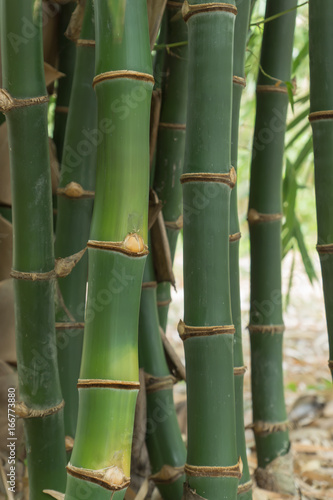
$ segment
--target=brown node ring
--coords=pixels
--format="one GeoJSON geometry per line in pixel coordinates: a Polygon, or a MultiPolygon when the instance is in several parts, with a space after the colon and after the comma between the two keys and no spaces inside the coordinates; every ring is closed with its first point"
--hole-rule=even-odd
{"type": "Polygon", "coordinates": [[[239,495],[247,492],[251,490],[253,486],[253,484],[251,480],[247,482],[238,486],[237,494],[239,495]]]}
{"type": "Polygon", "coordinates": [[[240,479],[242,475],[242,469],[243,467],[241,458],[239,458],[238,464],[231,466],[220,467],[210,466],[196,466],[185,464],[184,470],[187,476],[198,477],[232,477],[240,479]]]}
{"type": "Polygon", "coordinates": [[[104,469],[95,470],[78,467],[76,467],[69,463],[66,468],[68,473],[74,477],[87,481],[95,483],[109,490],[114,491],[119,491],[127,487],[130,483],[130,478],[126,477],[122,470],[116,466],[112,466],[104,469]]]}
{"type": "Polygon", "coordinates": [[[58,413],[62,408],[63,410],[65,403],[63,399],[59,404],[51,408],[41,409],[36,409],[30,408],[23,402],[17,402],[15,406],[15,413],[18,417],[26,419],[33,418],[42,418],[58,413]]]}
{"type": "Polygon", "coordinates": [[[219,3],[215,2],[203,4],[190,5],[187,0],[185,0],[182,7],[182,13],[184,21],[187,22],[189,18],[194,15],[199,14],[208,13],[221,11],[222,12],[227,12],[236,15],[237,13],[237,9],[234,5],[226,3],[219,3]]]}
{"type": "Polygon", "coordinates": [[[78,39],[76,42],[76,45],[79,46],[91,47],[95,47],[95,40],[82,39],[78,39]]]}
{"type": "Polygon", "coordinates": [[[320,111],[314,112],[309,114],[309,120],[311,123],[315,121],[326,120],[328,120],[333,119],[333,111],[331,110],[328,110],[324,111],[320,111]]]}
{"type": "Polygon", "coordinates": [[[84,322],[56,322],[55,325],[56,330],[73,329],[84,329],[84,322]]]}
{"type": "Polygon", "coordinates": [[[253,325],[251,324],[247,327],[250,333],[269,333],[273,334],[277,333],[282,334],[285,330],[285,325],[253,325]]]}
{"type": "Polygon", "coordinates": [[[163,467],[155,474],[149,476],[149,479],[154,481],[156,485],[157,484],[171,484],[173,483],[180,477],[184,474],[184,466],[180,466],[178,467],[167,465],[163,465],[163,467]]]}
{"type": "Polygon", "coordinates": [[[9,92],[4,89],[0,89],[0,111],[5,114],[13,109],[18,108],[27,107],[47,103],[49,99],[48,95],[24,99],[17,99],[12,97],[9,92]]]}
{"type": "Polygon", "coordinates": [[[96,192],[92,191],[86,190],[78,183],[74,182],[71,182],[62,188],[58,188],[56,192],[58,196],[63,196],[74,199],[90,198],[94,198],[96,192]]]}
{"type": "Polygon", "coordinates": [[[167,228],[175,230],[179,230],[183,228],[183,217],[181,214],[176,221],[165,221],[165,225],[167,228]]]}
{"type": "Polygon", "coordinates": [[[172,301],[172,299],[166,299],[168,300],[158,301],[157,302],[157,306],[160,307],[165,307],[169,305],[172,301]]]}
{"type": "Polygon", "coordinates": [[[113,71],[105,72],[95,76],[93,83],[93,88],[99,83],[110,80],[117,79],[121,79],[123,78],[146,82],[150,83],[154,85],[155,81],[152,75],[135,71],[127,70],[119,70],[113,71]]]}
{"type": "Polygon", "coordinates": [[[241,234],[239,231],[238,233],[230,234],[229,237],[229,242],[235,242],[240,240],[242,235],[241,234]]]}
{"type": "Polygon", "coordinates": [[[142,285],[142,289],[157,288],[157,282],[155,281],[151,281],[153,282],[143,282],[142,285]]]}
{"type": "Polygon", "coordinates": [[[237,175],[233,166],[228,173],[189,173],[181,175],[180,180],[181,184],[192,182],[209,182],[222,183],[227,185],[232,188],[235,186],[237,179],[237,175]]]}
{"type": "Polygon", "coordinates": [[[178,383],[178,379],[172,375],[170,375],[159,377],[151,375],[152,374],[145,373],[145,385],[147,394],[153,393],[162,390],[172,389],[174,384],[178,383]]]}
{"type": "Polygon", "coordinates": [[[290,429],[290,424],[288,420],[281,422],[269,422],[259,421],[255,422],[249,426],[247,427],[251,429],[252,429],[255,435],[267,436],[267,435],[278,432],[284,432],[290,429]]]}
{"type": "Polygon", "coordinates": [[[269,85],[257,85],[256,92],[259,93],[277,93],[288,94],[288,92],[287,88],[283,86],[269,85]]]}
{"type": "Polygon", "coordinates": [[[321,254],[333,254],[333,244],[326,244],[324,245],[317,245],[316,248],[318,253],[321,254]]]}
{"type": "Polygon", "coordinates": [[[159,124],[159,128],[169,129],[176,130],[186,130],[186,124],[170,123],[160,122],[159,124]]]}
{"type": "Polygon", "coordinates": [[[180,338],[184,341],[190,338],[195,338],[214,335],[229,334],[235,334],[235,328],[233,325],[217,326],[209,326],[199,327],[189,326],[185,324],[181,319],[178,325],[178,331],[180,338]]]}
{"type": "Polygon", "coordinates": [[[245,374],[247,370],[247,367],[245,366],[241,366],[239,367],[234,367],[234,375],[237,376],[241,376],[245,374]]]}
{"type": "Polygon", "coordinates": [[[242,86],[244,89],[246,86],[246,80],[245,78],[234,75],[233,78],[233,82],[234,84],[242,86]]]}
{"type": "Polygon", "coordinates": [[[135,381],[121,381],[117,380],[95,379],[79,379],[77,385],[78,389],[87,388],[108,388],[113,389],[136,390],[140,390],[140,383],[135,381]]]}
{"type": "Polygon", "coordinates": [[[67,114],[69,111],[69,107],[67,106],[60,106],[60,105],[55,107],[55,112],[67,114]]]}
{"type": "Polygon", "coordinates": [[[248,221],[249,225],[257,224],[261,223],[270,222],[280,221],[283,217],[283,213],[269,214],[263,214],[252,208],[251,208],[248,213],[248,221]]]}
{"type": "Polygon", "coordinates": [[[105,250],[119,252],[129,256],[135,257],[139,257],[144,256],[148,254],[148,248],[145,244],[143,238],[139,234],[135,233],[129,233],[123,241],[119,242],[103,241],[89,240],[87,244],[88,248],[91,248],[105,250]]]}

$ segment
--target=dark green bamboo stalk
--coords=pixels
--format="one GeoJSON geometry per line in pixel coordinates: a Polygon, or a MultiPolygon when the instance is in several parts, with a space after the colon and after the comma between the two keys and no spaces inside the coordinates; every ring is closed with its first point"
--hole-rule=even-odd
{"type": "Polygon", "coordinates": [[[95,0],[96,52],[96,76],[94,80],[98,106],[98,123],[107,128],[97,149],[97,166],[96,193],[88,251],[89,263],[88,288],[83,351],[79,383],[79,410],[76,437],[68,472],[66,499],[78,499],[83,491],[86,499],[103,500],[119,500],[124,498],[125,490],[129,483],[131,446],[135,406],[138,389],[138,357],[137,336],[141,285],[147,249],[149,165],[149,126],[150,104],[153,82],[150,51],[146,0],[123,0],[117,3],[95,0]]]}
{"type": "Polygon", "coordinates": [[[68,111],[74,74],[76,51],[76,45],[64,35],[67,28],[76,5],[75,1],[69,1],[67,4],[61,5],[61,9],[59,17],[59,63],[58,67],[59,71],[65,74],[65,77],[58,80],[57,99],[55,113],[54,132],[53,136],[57,149],[58,159],[60,163],[62,159],[68,111]]]}
{"type": "MultiPolygon", "coordinates": [[[[185,125],[186,119],[188,52],[187,45],[171,48],[166,59],[166,72],[167,76],[163,96],[156,155],[156,163],[154,187],[163,205],[162,209],[172,258],[173,261],[179,232],[182,226],[182,190],[179,180],[183,170],[185,143],[185,125]]],[[[170,44],[187,41],[187,27],[182,18],[174,19],[181,6],[170,2],[167,6],[168,32],[167,43],[170,44]]],[[[171,287],[169,282],[158,283],[157,294],[159,321],[164,331],[166,330],[168,311],[171,300],[171,287]]]]}
{"type": "MultiPolygon", "coordinates": [[[[78,252],[86,247],[89,236],[90,224],[92,212],[95,183],[96,147],[104,132],[97,124],[96,96],[92,86],[95,70],[94,24],[92,0],[88,0],[80,38],[77,43],[76,64],[65,138],[58,195],[55,257],[64,257],[78,252]]],[[[59,287],[63,301],[70,316],[60,307],[56,315],[58,338],[58,356],[61,385],[65,403],[65,431],[67,436],[74,437],[76,427],[78,400],[77,382],[80,368],[83,338],[83,328],[87,275],[87,255],[85,255],[68,277],[59,280],[59,287]],[[73,324],[73,328],[66,328],[66,323],[73,324]]]]}
{"type": "MultiPolygon", "coordinates": [[[[291,66],[296,10],[265,24],[261,56],[261,66],[266,74],[259,70],[257,86],[257,109],[252,158],[249,209],[248,218],[250,231],[251,251],[251,304],[250,308],[251,372],[253,409],[253,429],[255,434],[258,462],[256,477],[259,486],[281,492],[294,492],[292,461],[289,452],[290,445],[284,395],[282,361],[283,326],[281,288],[281,230],[282,208],[282,173],[285,131],[288,103],[288,94],[284,82],[290,80],[291,66]]],[[[267,0],[266,18],[297,5],[297,0],[267,0]]]]}
{"type": "Polygon", "coordinates": [[[231,315],[229,275],[229,230],[230,192],[236,180],[230,157],[231,141],[232,85],[234,25],[236,10],[235,3],[212,3],[184,2],[183,14],[188,26],[189,50],[188,106],[184,173],[181,178],[183,186],[185,324],[180,323],[179,330],[184,342],[186,362],[188,410],[188,451],[185,469],[189,488],[207,500],[236,499],[240,468],[237,462],[234,389],[233,358],[234,328],[231,315]]]}
{"type": "Polygon", "coordinates": [[[310,0],[309,4],[310,68],[310,120],[313,131],[314,161],[315,167],[315,185],[318,231],[318,243],[317,248],[321,263],[327,325],[329,340],[329,352],[330,356],[329,367],[333,375],[333,291],[332,287],[333,267],[333,254],[332,250],[333,238],[333,221],[330,212],[332,204],[333,170],[332,166],[333,150],[333,71],[330,63],[333,55],[333,34],[332,30],[333,12],[333,4],[327,0],[320,2],[316,0],[310,0]]]}
{"type": "Polygon", "coordinates": [[[182,498],[184,477],[183,470],[186,456],[186,452],[179,428],[173,400],[173,384],[176,380],[170,374],[166,361],[160,333],[156,297],[156,284],[151,253],[148,257],[144,272],[140,311],[139,330],[139,366],[144,368],[146,375],[147,407],[147,428],[146,439],[154,481],[158,487],[164,500],[177,500],[182,498]]]}
{"type": "MultiPolygon", "coordinates": [[[[238,455],[242,457],[243,467],[243,472],[238,489],[238,499],[247,500],[252,499],[252,484],[247,461],[244,425],[243,392],[243,383],[245,370],[243,357],[240,297],[239,266],[239,244],[241,236],[238,217],[237,184],[231,192],[230,207],[230,280],[231,303],[233,322],[235,326],[234,354],[235,396],[237,444],[238,455]]],[[[236,19],[234,41],[233,98],[231,162],[237,172],[238,152],[239,116],[242,93],[245,85],[245,53],[249,22],[251,0],[236,0],[236,6],[238,11],[236,19]]]]}
{"type": "Polygon", "coordinates": [[[66,461],[63,419],[63,406],[58,373],[54,324],[54,296],[53,289],[54,265],[51,184],[49,160],[47,117],[48,108],[45,84],[43,62],[41,3],[33,0],[11,0],[2,2],[1,18],[3,86],[0,97],[0,106],[7,117],[10,151],[14,241],[13,274],[14,279],[16,336],[20,396],[21,402],[16,405],[16,413],[24,418],[28,464],[30,498],[36,500],[49,498],[42,491],[46,488],[64,491],[66,479],[65,468],[66,461]]]}

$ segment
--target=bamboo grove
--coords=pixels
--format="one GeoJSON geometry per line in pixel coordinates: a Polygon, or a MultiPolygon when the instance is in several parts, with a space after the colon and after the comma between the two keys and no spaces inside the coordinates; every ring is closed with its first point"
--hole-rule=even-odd
{"type": "MultiPolygon", "coordinates": [[[[23,464],[24,474],[11,479],[12,469],[0,468],[5,490],[17,492],[26,482],[30,500],[128,500],[132,499],[195,500],[252,500],[254,486],[281,495],[295,495],[290,425],[284,396],[282,260],[285,253],[284,230],[290,207],[284,196],[291,167],[285,152],[311,124],[318,234],[317,247],[322,273],[329,346],[329,368],[333,374],[332,201],[333,157],[333,8],[329,0],[309,0],[310,112],[308,122],[286,146],[285,134],[305,117],[291,119],[298,93],[294,79],[294,38],[298,7],[297,0],[234,0],[211,2],[207,0],[1,0],[0,147],[9,159],[0,158],[0,233],[0,274],[0,296],[13,318],[11,331],[0,317],[4,339],[11,333],[10,348],[3,350],[1,361],[17,380],[17,389],[7,388],[14,414],[8,413],[9,429],[24,425],[24,451],[15,463],[23,464]],[[247,76],[253,73],[253,31],[260,31],[260,54],[256,62],[255,119],[251,152],[242,155],[242,99],[249,94],[247,76]],[[244,315],[241,309],[241,231],[250,234],[250,308],[247,328],[250,341],[250,361],[243,355],[244,315]],[[245,376],[250,378],[257,467],[251,475],[247,455],[243,396],[245,376]],[[184,286],[184,314],[177,326],[179,341],[176,349],[166,331],[176,333],[173,297],[184,286]],[[184,433],[174,397],[186,389],[187,426],[184,433]],[[245,168],[249,172],[247,217],[243,213],[244,189],[236,188],[245,168]],[[173,262],[183,255],[183,284],[174,279],[173,262]],[[178,351],[184,352],[185,365],[181,362],[178,351]],[[260,11],[265,19],[253,22],[260,11]]],[[[311,152],[311,136],[299,156],[311,152]]]]}

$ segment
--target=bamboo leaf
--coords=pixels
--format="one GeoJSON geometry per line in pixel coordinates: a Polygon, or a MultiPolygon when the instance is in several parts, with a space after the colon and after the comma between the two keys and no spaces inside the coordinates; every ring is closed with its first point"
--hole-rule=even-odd
{"type": "MultiPolygon", "coordinates": [[[[307,107],[306,109],[297,115],[287,126],[287,131],[289,131],[298,125],[303,119],[307,118],[310,111],[309,107],[308,109],[307,107]]],[[[300,101],[296,101],[295,103],[299,102],[300,101]]]]}
{"type": "Polygon", "coordinates": [[[309,51],[309,40],[307,39],[305,43],[299,53],[296,57],[293,62],[292,74],[296,74],[299,67],[304,60],[308,55],[309,51]]]}
{"type": "Polygon", "coordinates": [[[304,135],[306,131],[310,129],[310,125],[308,121],[302,127],[299,131],[296,132],[296,133],[290,140],[285,147],[285,150],[288,150],[298,139],[300,137],[304,135]]]}
{"type": "Polygon", "coordinates": [[[317,280],[317,276],[311,259],[308,253],[301,228],[301,226],[297,218],[295,216],[295,230],[294,234],[300,251],[305,270],[311,283],[315,280],[317,280]]]}

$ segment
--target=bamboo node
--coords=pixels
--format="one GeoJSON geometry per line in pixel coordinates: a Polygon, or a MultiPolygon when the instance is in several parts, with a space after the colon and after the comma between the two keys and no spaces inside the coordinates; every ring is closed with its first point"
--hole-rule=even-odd
{"type": "Polygon", "coordinates": [[[258,421],[253,423],[246,427],[246,429],[252,429],[255,435],[266,436],[273,433],[280,432],[284,432],[290,429],[290,424],[288,420],[281,422],[270,422],[258,421]]]}
{"type": "Polygon", "coordinates": [[[257,325],[255,325],[251,324],[247,327],[250,333],[269,333],[273,334],[277,333],[282,334],[285,330],[285,325],[257,325]]]}
{"type": "Polygon", "coordinates": [[[84,329],[84,322],[56,322],[55,325],[56,330],[73,329],[84,329]]]}
{"type": "Polygon", "coordinates": [[[67,106],[60,106],[60,105],[55,107],[55,112],[67,114],[69,111],[69,107],[67,106]]]}
{"type": "Polygon", "coordinates": [[[86,248],[71,256],[64,258],[60,258],[55,260],[55,268],[50,271],[41,273],[35,272],[23,272],[12,269],[10,276],[15,279],[27,280],[32,281],[45,281],[65,277],[69,275],[72,270],[81,259],[86,250],[86,248]]]}
{"type": "Polygon", "coordinates": [[[224,466],[220,467],[212,466],[197,466],[186,464],[185,465],[184,469],[187,476],[198,477],[232,477],[240,479],[242,475],[243,466],[242,461],[240,456],[238,462],[238,464],[231,466],[224,466]]]}
{"type": "Polygon", "coordinates": [[[77,385],[78,389],[87,388],[108,388],[113,389],[136,390],[140,390],[140,383],[136,381],[122,381],[118,380],[98,379],[79,379],[77,385]]]}
{"type": "Polygon", "coordinates": [[[159,128],[169,129],[178,130],[186,130],[186,124],[171,123],[161,122],[159,124],[159,128]]]}
{"type": "Polygon", "coordinates": [[[237,13],[237,9],[234,5],[226,3],[219,3],[215,2],[203,4],[190,5],[187,0],[185,0],[183,4],[182,11],[183,18],[186,23],[191,16],[198,14],[215,12],[219,11],[226,12],[236,15],[237,13]]]}
{"type": "Polygon", "coordinates": [[[229,237],[229,242],[235,242],[240,240],[242,235],[241,234],[239,231],[238,233],[230,234],[229,237]]]}
{"type": "Polygon", "coordinates": [[[166,299],[168,300],[158,301],[157,302],[157,306],[160,307],[165,307],[169,305],[172,301],[172,299],[166,299]]]}
{"type": "Polygon", "coordinates": [[[95,88],[96,85],[104,81],[123,78],[146,82],[150,83],[154,85],[155,81],[152,75],[135,71],[127,70],[119,70],[113,71],[105,72],[95,76],[93,80],[93,87],[95,88]]]}
{"type": "Polygon", "coordinates": [[[142,284],[142,288],[145,289],[153,288],[157,288],[157,282],[155,281],[151,281],[153,282],[143,282],[142,284]]]}
{"type": "Polygon", "coordinates": [[[256,210],[252,208],[251,208],[248,213],[248,221],[249,225],[257,224],[259,223],[272,222],[279,221],[283,218],[283,214],[282,213],[270,214],[266,214],[260,213],[256,210]]]}
{"type": "Polygon", "coordinates": [[[205,327],[190,326],[186,325],[181,319],[178,324],[178,331],[180,338],[184,341],[190,338],[195,338],[199,337],[216,335],[227,334],[235,334],[235,328],[233,325],[217,326],[203,326],[205,327]]]}
{"type": "Polygon", "coordinates": [[[210,182],[223,183],[228,185],[232,188],[236,185],[237,175],[234,166],[230,168],[229,173],[189,173],[181,175],[180,180],[181,184],[192,182],[210,182]]]}
{"type": "Polygon", "coordinates": [[[246,80],[245,78],[234,75],[233,78],[233,82],[234,84],[242,86],[244,89],[246,86],[246,80]]]}
{"type": "Polygon", "coordinates": [[[145,385],[147,394],[154,393],[158,391],[163,390],[172,389],[174,384],[178,383],[178,379],[172,375],[170,375],[159,377],[146,373],[145,374],[145,385]]]}
{"type": "Polygon", "coordinates": [[[124,241],[120,242],[103,241],[89,240],[86,247],[97,249],[112,251],[123,253],[126,255],[134,257],[139,257],[144,256],[148,254],[148,248],[145,244],[141,236],[135,233],[132,233],[127,235],[124,241]]]}
{"type": "Polygon", "coordinates": [[[15,405],[15,413],[17,417],[26,419],[33,418],[43,418],[54,414],[58,412],[63,408],[65,404],[64,399],[58,404],[51,408],[41,409],[36,409],[30,408],[23,402],[17,402],[15,405]]]}
{"type": "Polygon", "coordinates": [[[130,482],[130,478],[126,477],[123,471],[119,468],[115,466],[111,466],[103,469],[95,470],[73,466],[70,462],[66,468],[68,473],[73,476],[77,478],[98,484],[103,487],[109,490],[116,491],[122,490],[128,486],[130,482]]]}
{"type": "Polygon", "coordinates": [[[15,108],[29,107],[30,106],[46,103],[50,100],[48,96],[40,96],[32,98],[22,99],[16,99],[11,96],[5,89],[0,89],[0,112],[5,114],[15,108]]]}
{"type": "Polygon", "coordinates": [[[308,119],[309,117],[309,121],[312,122],[322,120],[328,120],[333,119],[333,111],[331,110],[327,110],[323,111],[319,111],[310,113],[308,119]]]}
{"type": "Polygon", "coordinates": [[[285,86],[269,85],[257,85],[256,92],[259,93],[277,93],[288,94],[288,90],[285,86]]]}
{"type": "Polygon", "coordinates": [[[74,446],[74,439],[70,436],[65,436],[65,444],[66,452],[68,452],[72,450],[74,446]]]}
{"type": "Polygon", "coordinates": [[[333,254],[333,244],[324,244],[322,245],[317,245],[316,248],[318,253],[321,254],[333,254]]]}
{"type": "Polygon", "coordinates": [[[234,375],[236,376],[240,376],[245,374],[247,370],[247,367],[245,366],[241,366],[239,367],[234,367],[234,375]]]}
{"type": "Polygon", "coordinates": [[[180,215],[176,221],[165,221],[165,226],[170,229],[177,230],[181,230],[183,227],[183,215],[180,215]]]}
{"type": "Polygon", "coordinates": [[[96,195],[94,191],[88,191],[83,188],[79,183],[73,182],[71,182],[62,188],[58,188],[56,192],[57,192],[57,195],[64,196],[70,198],[76,198],[74,199],[83,198],[92,198],[96,195]]]}
{"type": "Polygon", "coordinates": [[[239,495],[247,492],[252,490],[253,484],[251,480],[247,482],[239,485],[238,487],[237,494],[239,495]]]}
{"type": "Polygon", "coordinates": [[[76,45],[79,46],[91,47],[95,47],[95,40],[82,39],[78,39],[76,42],[76,45]]]}
{"type": "Polygon", "coordinates": [[[163,465],[159,472],[156,473],[149,476],[149,479],[154,481],[156,485],[157,484],[172,484],[184,474],[184,466],[177,466],[163,465]]]}

